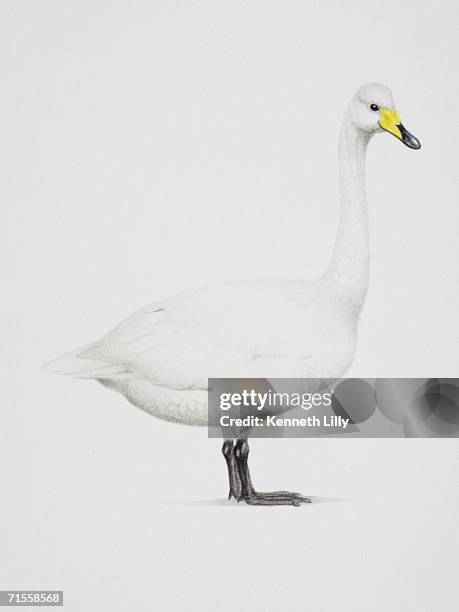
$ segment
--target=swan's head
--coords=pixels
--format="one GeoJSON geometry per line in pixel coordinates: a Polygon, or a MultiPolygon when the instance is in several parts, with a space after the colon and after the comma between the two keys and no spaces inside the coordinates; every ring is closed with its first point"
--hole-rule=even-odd
{"type": "Polygon", "coordinates": [[[348,113],[352,122],[357,128],[370,134],[385,131],[390,133],[410,148],[415,149],[419,149],[421,145],[418,139],[407,131],[401,122],[400,116],[394,104],[391,90],[387,87],[383,85],[375,83],[371,83],[361,86],[352,99],[348,109],[348,113]]]}

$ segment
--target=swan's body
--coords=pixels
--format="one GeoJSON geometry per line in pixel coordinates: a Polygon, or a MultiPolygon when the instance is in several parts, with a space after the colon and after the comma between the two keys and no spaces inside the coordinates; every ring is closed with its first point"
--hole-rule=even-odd
{"type": "Polygon", "coordinates": [[[325,280],[308,283],[292,280],[268,280],[225,283],[205,288],[151,305],[130,317],[96,343],[58,358],[52,367],[77,377],[97,379],[123,394],[134,404],[154,415],[167,420],[194,425],[207,425],[207,379],[222,377],[320,377],[328,373],[333,377],[341,376],[352,360],[356,337],[357,311],[346,308],[346,304],[335,295],[325,280]]]}
{"type": "MultiPolygon", "coordinates": [[[[341,377],[352,362],[356,345],[358,320],[368,287],[368,240],[365,183],[365,153],[372,134],[385,128],[412,148],[419,148],[419,143],[396,121],[398,114],[394,107],[390,90],[381,85],[363,86],[352,99],[344,118],[340,138],[340,221],[333,257],[323,277],[312,281],[290,280],[265,280],[222,283],[158,302],[137,312],[95,343],[68,353],[48,364],[49,370],[77,377],[95,379],[123,394],[131,403],[162,419],[193,425],[205,425],[207,421],[207,378],[231,377],[248,378],[316,377],[333,379],[341,377]],[[378,109],[377,115],[369,105],[378,109]]],[[[244,467],[238,466],[243,490],[250,489],[244,467]]]]}

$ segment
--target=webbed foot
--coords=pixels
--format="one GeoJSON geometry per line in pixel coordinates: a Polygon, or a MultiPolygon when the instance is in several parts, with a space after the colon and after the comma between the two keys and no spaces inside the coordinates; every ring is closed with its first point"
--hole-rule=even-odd
{"type": "Polygon", "coordinates": [[[288,505],[299,506],[304,503],[311,503],[310,499],[298,493],[285,491],[276,491],[272,492],[253,492],[242,500],[251,505],[263,505],[267,506],[288,505]]]}

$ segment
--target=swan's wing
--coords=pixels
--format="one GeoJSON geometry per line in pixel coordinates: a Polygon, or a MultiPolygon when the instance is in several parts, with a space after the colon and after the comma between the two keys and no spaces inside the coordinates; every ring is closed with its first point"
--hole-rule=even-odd
{"type": "Polygon", "coordinates": [[[72,376],[96,379],[130,377],[146,379],[155,384],[175,389],[206,389],[208,377],[224,376],[224,372],[235,371],[236,366],[242,367],[254,358],[253,351],[241,335],[237,339],[238,317],[216,315],[213,309],[194,301],[181,300],[177,303],[156,304],[135,314],[124,321],[100,340],[82,350],[68,354],[64,369],[72,376]]]}
{"type": "MultiPolygon", "coordinates": [[[[297,372],[304,374],[304,363],[308,353],[300,341],[301,353],[294,347],[282,344],[284,338],[297,338],[299,325],[294,319],[298,307],[289,305],[271,290],[252,289],[244,285],[237,290],[232,286],[215,287],[195,292],[147,307],[128,318],[97,342],[67,355],[65,361],[61,362],[60,372],[80,377],[102,379],[126,377],[146,379],[152,383],[173,389],[206,389],[208,378],[264,376],[280,377],[297,372]],[[291,329],[293,324],[294,333],[283,333],[283,324],[291,329]]],[[[300,322],[304,328],[304,317],[300,322]]]]}

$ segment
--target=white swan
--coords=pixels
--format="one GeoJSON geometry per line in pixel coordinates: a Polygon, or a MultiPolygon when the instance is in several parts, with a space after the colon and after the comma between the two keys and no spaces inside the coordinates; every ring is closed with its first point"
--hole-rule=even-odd
{"type": "MultiPolygon", "coordinates": [[[[412,149],[420,148],[419,141],[402,126],[390,89],[380,84],[366,84],[357,91],[345,112],[339,143],[340,216],[338,233],[331,262],[322,277],[314,281],[291,280],[266,280],[230,282],[203,288],[160,301],[135,313],[98,341],[57,358],[46,365],[49,371],[79,378],[94,379],[123,394],[130,402],[153,415],[165,420],[192,425],[207,425],[207,394],[208,378],[229,377],[255,378],[308,377],[340,378],[345,372],[354,357],[358,320],[367,290],[369,262],[365,184],[365,156],[368,143],[373,134],[386,130],[412,149]]],[[[257,493],[252,486],[247,465],[248,445],[246,440],[226,440],[223,447],[230,478],[230,494],[251,504],[298,504],[309,500],[298,494],[285,492],[257,493]]]]}

